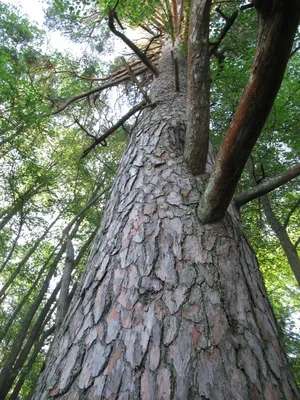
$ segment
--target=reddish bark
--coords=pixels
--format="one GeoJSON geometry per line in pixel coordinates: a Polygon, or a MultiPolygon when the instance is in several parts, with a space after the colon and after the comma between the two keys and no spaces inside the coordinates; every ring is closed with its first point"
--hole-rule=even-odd
{"type": "Polygon", "coordinates": [[[298,26],[300,13],[300,4],[298,0],[275,0],[271,1],[255,1],[260,20],[260,35],[249,81],[240,102],[224,142],[218,155],[214,169],[198,208],[198,216],[203,223],[219,220],[223,217],[236,189],[237,184],[247,160],[262,130],[281,84],[286,66],[289,58],[295,34],[298,26]]]}

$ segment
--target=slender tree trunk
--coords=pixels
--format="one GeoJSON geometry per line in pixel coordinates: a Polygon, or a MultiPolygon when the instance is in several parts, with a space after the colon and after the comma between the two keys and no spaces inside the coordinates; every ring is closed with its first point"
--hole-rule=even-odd
{"type": "Polygon", "coordinates": [[[62,282],[58,302],[56,317],[56,325],[59,326],[66,314],[68,306],[68,300],[69,288],[71,280],[71,274],[74,267],[74,250],[71,238],[70,239],[69,234],[67,234],[66,241],[66,256],[63,273],[62,278],[62,282]]]}
{"type": "Polygon", "coordinates": [[[38,355],[45,344],[47,338],[54,333],[55,329],[55,326],[52,327],[40,336],[42,337],[35,343],[33,351],[26,365],[24,371],[23,369],[18,380],[11,395],[10,394],[9,400],[13,400],[18,399],[18,396],[21,389],[28,373],[30,371],[34,364],[38,355]]]}
{"type": "Polygon", "coordinates": [[[13,206],[2,215],[1,216],[0,226],[0,230],[2,230],[12,218],[15,215],[22,209],[24,203],[22,199],[19,199],[14,206],[13,206]]]}
{"type": "Polygon", "coordinates": [[[37,239],[33,246],[32,246],[24,257],[7,280],[3,286],[0,291],[0,303],[2,303],[7,293],[7,291],[10,286],[18,275],[22,269],[26,264],[30,258],[37,249],[48,234],[51,229],[58,220],[60,218],[60,214],[46,229],[42,235],[37,239]]]}
{"type": "MultiPolygon", "coordinates": [[[[54,302],[63,282],[63,277],[56,287],[52,292],[44,307],[43,307],[37,320],[32,328],[27,340],[20,353],[11,370],[6,376],[5,383],[1,386],[0,400],[4,399],[6,395],[11,389],[14,382],[17,377],[19,372],[23,367],[33,346],[42,329],[45,324],[45,318],[49,316],[49,312],[50,308],[54,302]]],[[[50,275],[55,269],[66,247],[65,243],[61,249],[50,268],[50,270],[44,284],[43,289],[38,297],[39,301],[42,299],[41,295],[45,290],[46,284],[49,280],[50,275]]],[[[87,241],[82,247],[72,265],[74,268],[80,262],[96,232],[92,232],[92,233],[87,241]]],[[[19,333],[17,340],[13,346],[14,350],[14,354],[16,354],[15,349],[19,347],[20,337],[19,333]]],[[[12,398],[14,398],[20,389],[20,384],[23,385],[18,380],[18,391],[14,390],[12,398]]],[[[65,314],[70,301],[69,297],[66,302],[66,305],[65,314]]],[[[75,228],[77,232],[79,222],[75,228]]],[[[73,289],[69,296],[73,296],[73,289]]],[[[24,331],[24,326],[22,326],[20,330],[24,331]]],[[[73,231],[71,236],[75,236],[73,231]]],[[[38,304],[36,300],[35,305],[38,304]]]]}
{"type": "MultiPolygon", "coordinates": [[[[186,124],[186,94],[185,65],[180,64],[180,92],[175,92],[171,52],[167,45],[162,58],[159,77],[154,80],[151,99],[157,102],[157,108],[143,111],[143,117],[122,159],[100,229],[95,239],[83,278],[73,299],[68,313],[55,340],[34,396],[34,400],[57,399],[208,399],[212,400],[251,399],[295,399],[299,397],[292,373],[279,341],[277,326],[254,254],[242,232],[235,208],[231,205],[226,216],[221,222],[202,225],[196,214],[196,206],[206,186],[200,177],[193,177],[183,161],[183,140],[186,124]]],[[[213,163],[209,154],[208,163],[213,163]]]]}
{"type": "MultiPolygon", "coordinates": [[[[15,364],[19,357],[20,353],[31,323],[39,306],[42,301],[51,280],[46,280],[43,285],[36,299],[30,308],[25,318],[20,327],[18,334],[13,343],[11,347],[11,351],[8,355],[4,362],[2,362],[2,367],[0,375],[0,400],[5,399],[6,395],[12,386],[10,381],[15,364]]],[[[54,295],[54,299],[50,300],[53,302],[59,290],[60,285],[54,295]]],[[[14,374],[14,378],[18,377],[14,374]]]]}
{"type": "MultiPolygon", "coordinates": [[[[9,330],[11,326],[14,322],[18,314],[25,304],[29,305],[28,304],[28,300],[33,291],[37,289],[42,276],[43,276],[46,270],[47,269],[52,258],[55,254],[55,251],[60,247],[59,243],[56,248],[51,254],[46,261],[39,272],[35,280],[30,288],[19,303],[18,304],[13,313],[14,314],[11,314],[9,319],[5,325],[4,324],[3,330],[1,327],[0,338],[0,342],[1,342],[9,330]]],[[[50,264],[52,269],[54,265],[55,262],[57,265],[61,258],[65,249],[60,248],[60,253],[59,251],[60,257],[56,256],[55,259],[54,263],[50,264]]]]}
{"type": "Polygon", "coordinates": [[[272,229],[276,235],[278,239],[287,258],[299,286],[300,286],[300,260],[298,255],[297,250],[291,241],[284,226],[282,226],[276,217],[272,209],[269,199],[267,195],[261,197],[261,199],[266,218],[272,229]]]}
{"type": "Polygon", "coordinates": [[[24,222],[24,217],[22,212],[21,211],[20,220],[20,221],[17,234],[11,246],[10,247],[9,252],[0,268],[0,273],[2,273],[2,272],[10,260],[12,255],[13,254],[19,239],[24,222]]]}
{"type": "Polygon", "coordinates": [[[36,187],[32,186],[26,191],[17,199],[13,205],[0,214],[0,230],[2,230],[15,215],[21,211],[25,204],[27,204],[31,198],[39,192],[43,185],[37,183],[36,187]]]}
{"type": "Polygon", "coordinates": [[[52,305],[54,304],[61,285],[61,280],[56,286],[48,300],[46,302],[33,326],[31,331],[25,344],[9,374],[7,376],[4,382],[2,382],[0,394],[0,400],[5,400],[7,395],[11,389],[14,382],[16,380],[21,369],[25,363],[35,342],[40,335],[43,327],[47,318],[49,313],[52,314],[53,310],[51,310],[52,305]]]}
{"type": "MultiPolygon", "coordinates": [[[[10,375],[22,347],[31,323],[49,287],[50,283],[55,271],[57,265],[62,255],[66,248],[65,243],[49,268],[48,273],[42,286],[34,301],[30,307],[23,321],[19,330],[18,335],[15,339],[11,347],[11,351],[5,360],[5,363],[4,363],[0,373],[0,400],[5,397],[1,397],[3,393],[7,393],[7,387],[8,379],[10,375]]],[[[83,219],[80,219],[76,224],[72,231],[70,235],[72,237],[75,235],[83,219]]]]}
{"type": "Polygon", "coordinates": [[[61,288],[59,296],[57,303],[56,324],[57,328],[58,328],[66,315],[71,300],[70,296],[72,292],[72,290],[69,294],[69,290],[71,279],[71,274],[73,270],[78,264],[80,262],[86,251],[89,247],[96,233],[94,230],[86,242],[82,247],[76,259],[74,259],[74,251],[71,238],[67,234],[66,243],[66,255],[64,271],[63,272],[61,288]]]}

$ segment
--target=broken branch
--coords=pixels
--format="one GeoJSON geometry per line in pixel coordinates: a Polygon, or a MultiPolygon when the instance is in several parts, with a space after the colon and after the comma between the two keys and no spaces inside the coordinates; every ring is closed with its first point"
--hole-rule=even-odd
{"type": "Polygon", "coordinates": [[[127,113],[114,125],[92,143],[83,153],[82,158],[86,157],[96,146],[102,142],[108,137],[125,123],[128,119],[147,105],[146,101],[144,101],[135,106],[127,113]]]}
{"type": "Polygon", "coordinates": [[[128,72],[128,73],[133,81],[137,86],[147,102],[148,103],[150,104],[151,102],[151,100],[146,92],[143,87],[138,80],[135,75],[126,61],[124,57],[121,57],[121,59],[125,67],[128,72]]]}
{"type": "Polygon", "coordinates": [[[81,130],[82,130],[90,137],[94,139],[96,138],[96,136],[91,134],[80,122],[77,118],[73,116],[74,118],[75,123],[79,126],[81,130]]]}
{"type": "Polygon", "coordinates": [[[154,75],[158,77],[159,73],[156,67],[152,64],[144,53],[129,39],[122,33],[118,31],[115,27],[114,23],[114,19],[116,19],[116,12],[114,9],[109,12],[109,27],[111,31],[128,45],[141,60],[154,75]]]}

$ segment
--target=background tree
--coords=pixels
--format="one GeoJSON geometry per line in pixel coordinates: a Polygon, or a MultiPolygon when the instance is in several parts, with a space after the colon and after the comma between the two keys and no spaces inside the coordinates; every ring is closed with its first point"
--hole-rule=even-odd
{"type": "MultiPolygon", "coordinates": [[[[1,312],[0,316],[1,380],[5,382],[5,391],[9,391],[11,398],[18,396],[24,398],[32,391],[43,361],[44,345],[48,343],[56,328],[55,323],[60,280],[64,270],[66,245],[62,230],[67,227],[75,252],[73,269],[69,278],[68,302],[70,300],[86,259],[87,253],[102,211],[103,203],[108,193],[116,166],[116,162],[126,142],[126,135],[122,132],[115,138],[113,148],[105,152],[100,147],[89,159],[81,160],[82,143],[87,143],[87,136],[82,127],[92,126],[95,115],[85,120],[81,114],[52,118],[51,107],[56,98],[50,98],[54,94],[59,98],[65,90],[71,90],[73,82],[54,72],[52,62],[61,70],[66,66],[87,69],[86,63],[54,52],[44,53],[40,49],[42,43],[46,44],[46,38],[43,32],[32,24],[15,9],[1,3],[1,83],[0,139],[1,165],[1,196],[0,295],[1,312]]],[[[79,79],[73,90],[85,90],[91,83],[79,79]]]]}

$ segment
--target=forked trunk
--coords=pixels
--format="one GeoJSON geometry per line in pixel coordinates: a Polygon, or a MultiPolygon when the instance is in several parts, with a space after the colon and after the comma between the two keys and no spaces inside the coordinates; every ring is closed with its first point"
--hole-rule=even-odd
{"type": "MultiPolygon", "coordinates": [[[[161,63],[159,77],[154,81],[151,96],[157,107],[144,110],[142,119],[122,159],[109,202],[93,246],[82,282],[76,294],[47,360],[47,366],[39,382],[34,399],[41,400],[54,398],[67,399],[208,399],[212,400],[251,399],[299,399],[292,373],[278,339],[278,330],[255,257],[250,246],[242,232],[237,214],[232,205],[222,222],[201,225],[196,214],[196,206],[205,186],[205,176],[193,177],[183,162],[183,141],[186,124],[186,94],[185,65],[180,66],[181,91],[176,93],[170,48],[166,46],[161,63]]],[[[207,170],[211,170],[212,156],[209,155],[207,170]]]]}

